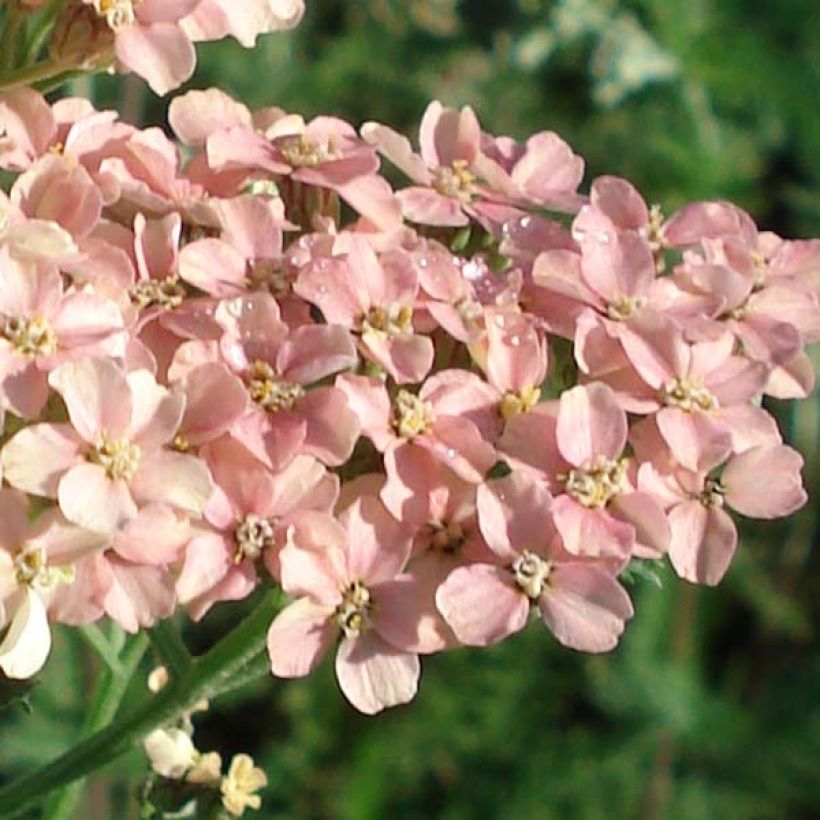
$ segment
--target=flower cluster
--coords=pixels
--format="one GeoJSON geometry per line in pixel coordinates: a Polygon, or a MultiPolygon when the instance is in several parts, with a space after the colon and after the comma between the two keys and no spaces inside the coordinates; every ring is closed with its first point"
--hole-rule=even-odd
{"type": "MultiPolygon", "coordinates": [[[[582,195],[583,160],[554,132],[538,133],[522,143],[483,132],[473,111],[430,104],[421,122],[418,153],[405,137],[378,123],[354,127],[329,115],[308,121],[274,107],[253,112],[218,90],[190,92],[172,101],[168,117],[181,147],[158,128],[138,129],[75,98],[49,104],[33,90],[18,89],[0,97],[0,166],[16,175],[7,195],[0,193],[0,406],[5,415],[0,496],[0,670],[12,677],[31,677],[47,660],[50,621],[79,625],[107,615],[132,633],[182,609],[198,620],[217,602],[244,599],[259,585],[279,584],[292,601],[271,623],[267,646],[274,676],[306,676],[332,648],[340,687],[353,706],[368,714],[410,700],[417,690],[421,656],[463,645],[491,645],[524,628],[534,612],[562,645],[587,653],[615,648],[634,607],[619,577],[630,562],[668,558],[681,579],[712,585],[726,573],[738,541],[731,511],[754,518],[785,517],[805,503],[800,455],[785,444],[761,397],[805,398],[815,379],[804,345],[820,338],[820,241],[788,241],[757,229],[748,214],[726,202],[691,203],[667,218],[623,179],[599,176],[582,195]],[[382,157],[410,181],[396,192],[381,173],[382,157]]],[[[95,3],[88,4],[115,28],[120,60],[146,39],[209,36],[213,26],[241,30],[233,5],[219,1],[95,3]]]]}

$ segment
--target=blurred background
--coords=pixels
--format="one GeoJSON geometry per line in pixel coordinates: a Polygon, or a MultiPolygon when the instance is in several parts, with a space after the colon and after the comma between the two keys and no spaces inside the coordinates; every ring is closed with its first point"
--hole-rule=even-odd
{"type": "MultiPolygon", "coordinates": [[[[815,498],[793,520],[744,526],[739,553],[724,583],[716,590],[689,586],[666,573],[631,583],[638,613],[616,653],[590,658],[565,650],[537,625],[493,650],[463,650],[426,659],[417,701],[372,720],[357,714],[337,691],[331,661],[308,681],[263,681],[218,703],[212,713],[196,720],[198,748],[251,753],[270,778],[259,819],[410,820],[659,818],[743,820],[820,817],[820,615],[818,401],[770,404],[787,438],[807,456],[805,483],[815,498]]],[[[553,0],[309,0],[305,21],[295,32],[263,38],[254,52],[227,41],[202,47],[192,89],[217,85],[254,107],[276,105],[307,116],[331,112],[354,122],[377,119],[413,135],[429,100],[475,107],[485,131],[522,138],[544,128],[558,131],[588,162],[587,182],[602,172],[626,176],[669,213],[684,200],[730,198],[750,211],[761,226],[794,238],[820,236],[820,4],[815,0],[553,0]]],[[[67,746],[81,722],[95,662],[86,648],[63,630],[43,679],[29,698],[31,714],[15,705],[4,710],[0,768],[7,777],[46,761],[67,746]]],[[[78,819],[101,820],[136,817],[134,796],[146,765],[137,752],[94,778],[78,819]]],[[[92,94],[98,106],[116,106],[135,123],[162,123],[168,101],[155,99],[141,84],[101,77],[74,91],[92,94]]],[[[225,632],[238,614],[218,609],[186,635],[201,650],[225,632]]]]}

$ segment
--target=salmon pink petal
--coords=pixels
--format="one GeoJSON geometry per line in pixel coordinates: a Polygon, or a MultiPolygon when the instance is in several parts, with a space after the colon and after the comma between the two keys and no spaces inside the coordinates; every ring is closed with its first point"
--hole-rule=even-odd
{"type": "Polygon", "coordinates": [[[481,136],[480,126],[472,108],[466,106],[460,111],[444,107],[440,102],[434,101],[428,105],[420,123],[419,140],[422,158],[430,168],[449,165],[455,160],[464,160],[471,164],[478,155],[481,136]]]}
{"type": "Polygon", "coordinates": [[[127,438],[136,443],[144,450],[155,449],[169,442],[177,431],[183,417],[185,401],[184,395],[171,392],[157,383],[153,376],[146,370],[128,372],[127,382],[132,398],[132,413],[127,432],[127,438]]]}
{"type": "Polygon", "coordinates": [[[71,422],[81,437],[91,444],[96,444],[103,430],[114,438],[119,438],[124,435],[131,421],[132,409],[132,396],[125,373],[112,361],[105,359],[83,359],[66,362],[51,372],[49,379],[51,386],[60,393],[66,404],[71,422]]]}
{"type": "Polygon", "coordinates": [[[358,417],[350,407],[344,392],[334,387],[320,387],[309,391],[298,403],[298,410],[306,420],[306,430],[302,448],[304,452],[315,457],[329,466],[339,466],[350,458],[361,431],[361,424],[358,417]]]}
{"type": "Polygon", "coordinates": [[[411,180],[421,185],[428,185],[430,181],[430,174],[425,164],[419,155],[414,153],[410,142],[407,138],[387,126],[374,122],[367,122],[361,128],[361,135],[364,140],[375,147],[386,159],[404,173],[411,180]]]}
{"type": "Polygon", "coordinates": [[[541,553],[546,551],[556,532],[551,513],[552,498],[545,486],[524,473],[514,472],[503,478],[492,480],[478,487],[476,503],[480,530],[489,547],[502,558],[514,559],[521,551],[530,550],[541,553]]]}
{"type": "Polygon", "coordinates": [[[134,497],[142,503],[163,502],[171,505],[194,517],[200,518],[213,489],[213,483],[207,466],[199,459],[189,455],[171,451],[162,450],[142,456],[138,470],[131,482],[131,487],[134,497]]]}
{"type": "Polygon", "coordinates": [[[590,509],[583,506],[568,495],[560,495],[553,500],[552,508],[555,525],[562,537],[566,550],[573,554],[594,557],[609,557],[625,562],[631,554],[636,538],[635,528],[630,524],[618,520],[603,509],[590,509]]]}
{"type": "Polygon", "coordinates": [[[274,470],[282,470],[298,454],[304,442],[306,433],[306,420],[300,415],[294,412],[282,411],[270,415],[258,409],[252,409],[231,425],[230,433],[253,453],[255,457],[274,470]]]}
{"type": "Polygon", "coordinates": [[[224,92],[216,88],[205,90],[195,90],[174,98],[169,105],[168,118],[170,125],[182,143],[191,146],[202,146],[209,135],[218,129],[240,126],[252,128],[251,114],[246,106],[234,100],[224,92]]]}
{"type": "Polygon", "coordinates": [[[410,186],[397,192],[396,196],[401,206],[403,216],[409,221],[421,225],[426,225],[436,227],[460,227],[469,224],[469,218],[464,212],[458,200],[445,196],[430,188],[415,186],[410,186]]]}
{"type": "Polygon", "coordinates": [[[802,485],[800,472],[804,462],[802,456],[792,448],[783,445],[770,447],[754,447],[731,459],[724,469],[721,480],[726,489],[725,501],[736,511],[750,518],[771,519],[790,515],[805,504],[808,497],[802,485]]]}
{"type": "Polygon", "coordinates": [[[605,213],[620,229],[637,231],[648,224],[649,218],[649,212],[642,197],[632,184],[625,180],[614,176],[602,176],[595,179],[591,186],[590,195],[591,204],[605,213]]]}
{"type": "Polygon", "coordinates": [[[546,412],[539,409],[533,412],[515,414],[508,422],[503,434],[498,442],[498,448],[503,455],[510,457],[515,466],[529,468],[545,481],[550,489],[556,493],[561,488],[555,479],[555,475],[567,473],[572,466],[562,457],[557,444],[557,414],[550,411],[557,410],[558,403],[554,402],[551,407],[545,407],[546,412]]]}
{"type": "Polygon", "coordinates": [[[606,384],[596,383],[575,387],[561,394],[556,431],[558,447],[562,455],[569,463],[579,467],[600,455],[612,460],[619,458],[626,443],[628,431],[626,415],[619,405],[614,393],[606,384]]]}
{"type": "Polygon", "coordinates": [[[1,450],[3,476],[8,483],[26,492],[49,498],[57,498],[59,480],[68,469],[84,461],[82,452],[85,448],[84,443],[69,424],[38,424],[21,429],[1,450]]]}
{"type": "Polygon", "coordinates": [[[233,545],[229,539],[217,533],[207,533],[191,539],[185,550],[185,559],[180,573],[176,581],[176,593],[180,603],[185,607],[198,597],[214,587],[227,576],[230,570],[235,566],[233,545]]]}
{"type": "Polygon", "coordinates": [[[415,574],[402,575],[391,581],[385,582],[370,590],[377,604],[372,615],[373,625],[377,632],[392,645],[404,651],[427,654],[442,650],[452,643],[452,638],[435,605],[435,595],[441,576],[434,580],[431,576],[421,578],[415,574]]]}
{"type": "Polygon", "coordinates": [[[378,498],[374,496],[362,496],[347,508],[338,518],[348,533],[347,564],[350,578],[364,581],[368,585],[391,580],[402,571],[409,557],[412,544],[410,531],[401,523],[392,517],[378,498]]]}
{"type": "Polygon", "coordinates": [[[622,327],[619,337],[625,353],[644,381],[652,388],[659,389],[667,382],[676,377],[683,376],[688,372],[691,353],[680,332],[670,319],[660,315],[643,311],[631,318],[627,324],[622,327]]]}
{"type": "Polygon", "coordinates": [[[191,530],[187,517],[164,505],[156,504],[141,509],[136,517],[126,522],[114,538],[111,547],[119,556],[136,563],[163,566],[173,563],[181,554],[191,535],[191,530]]]}
{"type": "Polygon", "coordinates": [[[761,407],[751,404],[739,404],[719,409],[716,414],[722,424],[726,426],[730,433],[732,442],[732,452],[740,453],[753,447],[775,445],[782,444],[782,438],[775,419],[761,407]]]}
{"type": "Polygon", "coordinates": [[[330,514],[309,511],[301,514],[288,529],[288,542],[281,552],[281,581],[283,589],[293,597],[307,595],[320,602],[334,606],[341,600],[340,590],[350,580],[347,565],[348,532],[330,514]]]}
{"type": "Polygon", "coordinates": [[[171,23],[156,23],[148,26],[134,25],[119,31],[115,40],[116,57],[127,67],[146,80],[156,94],[163,95],[180,85],[192,76],[195,67],[196,59],[194,47],[185,33],[177,26],[171,23]]]}
{"type": "Polygon", "coordinates": [[[248,403],[247,391],[239,378],[235,376],[223,365],[215,363],[206,363],[192,369],[184,379],[185,411],[180,427],[186,439],[194,446],[217,437],[228,430],[246,411],[248,403]]]}
{"type": "MultiPolygon", "coordinates": [[[[659,558],[666,553],[671,536],[671,530],[665,513],[658,503],[650,494],[642,492],[621,493],[613,499],[607,510],[616,518],[634,526],[636,534],[636,541],[633,551],[636,556],[644,558],[659,558]]],[[[646,466],[651,468],[651,464],[646,466]]]]}
{"type": "Polygon", "coordinates": [[[802,351],[786,364],[776,366],[770,371],[764,391],[771,396],[782,399],[805,398],[813,391],[816,383],[816,375],[812,361],[806,353],[802,351]]]}
{"type": "Polygon", "coordinates": [[[278,371],[283,378],[304,385],[309,385],[337,372],[354,368],[358,361],[355,344],[349,332],[341,325],[305,325],[291,332],[280,348],[276,362],[278,371]]]}
{"type": "Polygon", "coordinates": [[[431,434],[423,434],[413,439],[414,444],[426,448],[447,467],[463,480],[475,484],[479,484],[496,460],[495,448],[485,440],[472,422],[454,417],[444,416],[434,421],[431,434]]]}
{"type": "Polygon", "coordinates": [[[58,499],[61,510],[70,521],[93,532],[112,533],[122,524],[137,515],[137,506],[125,481],[109,479],[101,466],[89,463],[83,463],[69,469],[58,482],[58,499]]]}
{"type": "Polygon", "coordinates": [[[615,647],[625,627],[625,621],[632,617],[634,611],[629,596],[615,578],[601,568],[583,564],[563,564],[552,569],[547,586],[539,599],[539,610],[544,621],[562,645],[579,651],[597,653],[609,651],[615,647]]]}
{"type": "Polygon", "coordinates": [[[432,341],[429,337],[411,334],[389,338],[381,333],[366,330],[362,335],[362,343],[367,353],[391,375],[398,384],[416,383],[422,381],[432,367],[435,350],[432,341]]]}
{"type": "Polygon", "coordinates": [[[280,612],[271,624],[267,634],[267,649],[271,664],[271,671],[276,677],[289,678],[305,677],[314,670],[330,647],[338,632],[338,627],[333,619],[333,609],[317,604],[308,598],[300,598],[280,612]]]}
{"type": "Polygon", "coordinates": [[[516,584],[512,574],[508,569],[484,564],[473,564],[453,570],[435,594],[437,607],[459,641],[467,645],[484,646],[494,644],[523,629],[527,622],[530,609],[529,599],[516,584]]]}
{"type": "Polygon", "coordinates": [[[184,281],[217,298],[224,298],[242,294],[246,283],[246,261],[244,256],[230,244],[220,239],[211,237],[188,243],[179,253],[179,275],[184,281]]]}
{"type": "Polygon", "coordinates": [[[19,490],[8,488],[0,488],[0,547],[12,554],[16,553],[22,543],[30,537],[31,526],[28,513],[29,505],[27,496],[19,490]]]}
{"type": "Polygon", "coordinates": [[[703,413],[696,412],[688,413],[673,406],[659,411],[656,417],[658,428],[674,457],[682,466],[695,472],[708,471],[724,461],[731,451],[732,443],[731,436],[725,425],[703,413]]]}
{"type": "Polygon", "coordinates": [[[132,564],[111,557],[108,562],[110,568],[111,584],[104,598],[105,612],[126,631],[132,633],[138,632],[141,627],[145,628],[153,626],[157,621],[168,617],[173,613],[175,601],[175,593],[173,580],[168,572],[158,567],[132,564]]]}
{"type": "Polygon", "coordinates": [[[386,642],[376,633],[372,631],[357,636],[345,638],[340,645],[336,658],[336,673],[340,688],[351,704],[364,714],[375,714],[386,708],[409,702],[417,692],[420,667],[418,655],[400,651],[386,642]]]}
{"type": "Polygon", "coordinates": [[[692,500],[679,505],[670,511],[669,518],[672,534],[669,549],[669,557],[677,574],[688,581],[714,586],[722,579],[729,566],[735,551],[738,539],[736,527],[727,513],[718,507],[706,507],[698,501],[692,500]]]}
{"type": "Polygon", "coordinates": [[[368,437],[379,451],[383,451],[397,438],[390,422],[391,414],[390,399],[383,383],[377,378],[348,374],[344,374],[336,378],[335,386],[345,393],[349,407],[358,417],[361,423],[362,434],[368,437]]]}

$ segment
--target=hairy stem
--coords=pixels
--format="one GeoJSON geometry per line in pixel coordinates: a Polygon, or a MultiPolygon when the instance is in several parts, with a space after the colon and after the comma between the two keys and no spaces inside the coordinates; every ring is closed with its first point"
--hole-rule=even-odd
{"type": "Polygon", "coordinates": [[[39,802],[56,789],[61,788],[105,765],[131,748],[153,729],[171,721],[182,712],[190,709],[202,698],[213,698],[244,683],[248,678],[244,673],[250,667],[257,671],[258,658],[265,648],[267,630],[278,606],[279,596],[277,590],[271,589],[265,593],[255,610],[236,628],[205,654],[192,662],[189,673],[180,678],[172,679],[165,688],[136,711],[117,720],[79,744],[51,763],[13,782],[0,790],[0,817],[12,818],[39,802]]]}

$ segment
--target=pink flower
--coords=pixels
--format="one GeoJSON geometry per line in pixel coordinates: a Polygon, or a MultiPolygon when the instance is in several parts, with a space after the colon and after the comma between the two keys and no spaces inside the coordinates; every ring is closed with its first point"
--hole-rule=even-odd
{"type": "Polygon", "coordinates": [[[432,366],[434,351],[431,339],[413,332],[413,309],[418,290],[418,276],[406,253],[398,250],[378,257],[367,240],[350,234],[347,256],[316,260],[301,271],[294,289],[297,294],[319,308],[327,321],[347,327],[359,335],[362,354],[380,364],[399,384],[422,381],[432,366]]]}
{"type": "Polygon", "coordinates": [[[0,248],[0,397],[5,405],[24,418],[36,418],[45,406],[48,396],[47,373],[65,360],[91,355],[123,356],[126,338],[122,316],[116,304],[87,290],[75,290],[65,293],[61,276],[55,268],[15,262],[0,248]]]}
{"type": "Polygon", "coordinates": [[[668,509],[672,536],[669,547],[669,556],[675,570],[680,577],[693,582],[714,585],[720,582],[728,568],[736,548],[738,538],[735,524],[723,508],[725,504],[747,517],[769,519],[787,516],[805,504],[807,499],[800,477],[803,459],[795,450],[783,445],[770,445],[751,448],[729,459],[719,477],[678,469],[672,473],[662,473],[649,463],[642,465],[639,474],[639,485],[660,499],[668,509]]]}
{"type": "Polygon", "coordinates": [[[532,606],[537,606],[544,622],[563,645],[585,652],[604,652],[614,648],[633,610],[629,597],[606,566],[589,559],[580,559],[563,551],[552,522],[550,496],[545,488],[523,474],[512,474],[481,486],[478,492],[479,525],[489,547],[503,560],[503,565],[477,563],[455,569],[440,587],[436,596],[438,607],[460,641],[470,645],[484,646],[495,643],[525,627],[532,606]]]}
{"type": "Polygon", "coordinates": [[[179,600],[195,620],[201,618],[216,601],[244,599],[257,584],[256,566],[263,558],[270,566],[276,563],[266,554],[272,551],[292,520],[306,509],[331,511],[338,491],[338,479],[326,473],[322,465],[309,456],[296,456],[281,473],[272,474],[238,442],[225,437],[204,446],[202,454],[217,485],[204,511],[204,519],[211,527],[207,531],[201,528],[187,546],[184,564],[176,583],[179,600]]]}
{"type": "Polygon", "coordinates": [[[501,421],[496,409],[498,393],[472,373],[454,369],[440,372],[426,381],[418,395],[402,389],[391,399],[383,383],[375,378],[345,374],[337,378],[336,384],[347,396],[349,405],[361,421],[363,434],[371,439],[378,451],[392,454],[386,461],[387,466],[395,464],[398,471],[406,447],[422,447],[462,479],[470,483],[479,483],[495,461],[495,449],[489,442],[497,437],[501,421]]]}
{"type": "Polygon", "coordinates": [[[336,675],[343,693],[356,708],[368,714],[411,700],[416,693],[420,668],[417,654],[398,649],[389,636],[395,631],[403,632],[406,613],[390,604],[394,590],[402,584],[401,572],[410,554],[410,534],[386,512],[376,498],[364,496],[355,501],[337,520],[323,513],[306,513],[293,523],[281,555],[282,587],[297,599],[272,622],[268,635],[268,648],[273,674],[282,677],[301,677],[311,672],[339,634],[342,638],[336,658],[336,675]]]}
{"type": "Polygon", "coordinates": [[[669,541],[669,526],[662,510],[650,495],[635,491],[629,480],[627,459],[622,456],[627,439],[627,418],[611,389],[600,382],[565,390],[557,406],[549,405],[543,411],[515,417],[508,424],[499,448],[511,457],[513,465],[522,465],[544,482],[556,497],[552,504],[552,515],[565,547],[571,554],[610,557],[618,568],[635,552],[644,557],[657,557],[666,551],[669,541]]]}
{"type": "Polygon", "coordinates": [[[153,502],[164,502],[192,516],[199,516],[213,489],[207,467],[195,458],[164,448],[174,439],[184,411],[184,398],[161,387],[147,371],[125,372],[108,359],[86,359],[64,363],[49,375],[49,384],[64,398],[71,424],[38,424],[23,429],[2,449],[5,478],[14,486],[34,494],[56,499],[68,520],[93,531],[110,534],[137,514],[140,507],[153,502]]]}

